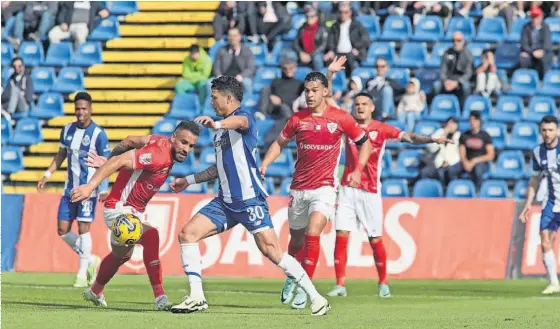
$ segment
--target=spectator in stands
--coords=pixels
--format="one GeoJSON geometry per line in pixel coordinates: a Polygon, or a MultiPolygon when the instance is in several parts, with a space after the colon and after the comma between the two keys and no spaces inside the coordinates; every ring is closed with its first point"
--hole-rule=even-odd
{"type": "Polygon", "coordinates": [[[286,33],[291,29],[291,18],[285,7],[281,2],[275,1],[259,1],[255,4],[257,13],[256,17],[257,21],[257,31],[264,43],[268,45],[269,50],[271,50],[274,44],[274,39],[281,34],[286,33]]]}
{"type": "Polygon", "coordinates": [[[23,10],[23,15],[19,16],[14,27],[14,36],[20,40],[29,39],[39,42],[43,39],[54,25],[54,16],[57,14],[58,2],[54,1],[33,1],[31,2],[27,2],[23,10]]]}
{"type": "Polygon", "coordinates": [[[1,96],[2,108],[10,114],[17,112],[27,112],[32,104],[33,102],[33,97],[34,89],[32,80],[28,72],[26,72],[22,58],[17,57],[12,60],[12,67],[14,72],[10,77],[5,89],[3,91],[1,96]]]}
{"type": "Polygon", "coordinates": [[[538,72],[541,80],[543,78],[544,74],[549,68],[552,61],[553,55],[551,35],[551,31],[549,26],[543,22],[543,11],[538,7],[533,7],[530,12],[531,22],[524,26],[521,35],[521,43],[520,66],[522,68],[535,68],[538,72]]]}
{"type": "Polygon", "coordinates": [[[426,106],[426,96],[420,88],[420,82],[417,78],[412,78],[407,85],[406,92],[402,97],[397,107],[396,114],[399,121],[407,126],[407,131],[412,132],[414,128],[416,120],[419,119],[426,106]]]}
{"type": "Polygon", "coordinates": [[[491,136],[485,131],[481,130],[481,114],[477,111],[472,111],[470,114],[469,121],[471,129],[464,133],[462,135],[459,142],[460,148],[460,155],[463,172],[470,174],[472,179],[477,187],[479,187],[483,179],[485,173],[489,172],[489,162],[494,160],[495,152],[492,142],[491,136]]]}
{"type": "Polygon", "coordinates": [[[491,94],[497,92],[502,89],[502,84],[499,77],[497,73],[497,67],[495,63],[495,58],[493,53],[489,48],[483,51],[481,58],[481,62],[480,66],[476,70],[476,88],[474,92],[489,98],[491,94]]]}
{"type": "MultiPolygon", "coordinates": [[[[4,34],[4,27],[7,21],[11,18],[15,16],[17,21],[23,21],[23,13],[22,11],[26,4],[22,1],[1,1],[1,8],[2,34],[4,34]]],[[[22,40],[21,36],[19,38],[15,36],[18,35],[23,35],[23,24],[21,24],[16,28],[15,24],[11,32],[6,36],[6,40],[11,44],[16,51],[18,50],[22,40]]]]}
{"type": "MultiPolygon", "coordinates": [[[[412,5],[406,7],[406,15],[410,17],[414,26],[423,16],[440,16],[444,22],[449,18],[450,18],[453,10],[451,2],[443,1],[439,2],[433,1],[416,1],[412,3],[412,5]]],[[[390,11],[393,12],[393,10],[390,11]]]]}
{"type": "Polygon", "coordinates": [[[366,92],[371,95],[374,101],[375,109],[372,117],[377,120],[381,120],[389,115],[394,107],[394,96],[396,101],[404,94],[405,90],[396,80],[386,76],[390,68],[388,62],[383,58],[378,58],[376,61],[376,76],[366,82],[366,92]]]}
{"type": "Polygon", "coordinates": [[[370,40],[368,32],[360,22],[352,19],[352,11],[349,3],[341,3],[339,6],[339,19],[330,29],[328,37],[327,48],[328,52],[324,55],[324,60],[327,62],[333,61],[334,57],[343,55],[347,57],[347,61],[345,67],[347,77],[350,77],[356,61],[360,62],[365,61],[370,40]]]}
{"type": "Polygon", "coordinates": [[[471,80],[473,72],[473,57],[469,50],[465,47],[465,42],[463,32],[454,32],[452,38],[453,42],[453,46],[444,52],[440,69],[440,81],[434,82],[434,95],[441,94],[453,94],[458,97],[462,106],[466,98],[471,92],[471,80]]]}
{"type": "Polygon", "coordinates": [[[448,139],[454,141],[454,143],[437,144],[433,143],[427,145],[427,149],[422,161],[424,165],[420,172],[420,178],[428,178],[439,179],[442,185],[446,186],[448,182],[459,177],[462,171],[462,166],[460,161],[459,142],[461,134],[458,128],[458,119],[455,117],[451,117],[446,120],[444,127],[437,130],[430,137],[435,138],[444,136],[448,139]]]}
{"type": "Polygon", "coordinates": [[[354,97],[362,91],[363,87],[362,79],[358,76],[352,76],[349,82],[348,86],[348,90],[343,94],[340,92],[338,92],[333,95],[333,99],[336,101],[341,101],[341,107],[349,111],[353,110],[354,97]]]}
{"type": "Polygon", "coordinates": [[[246,29],[246,24],[248,16],[248,8],[250,4],[249,2],[221,1],[217,9],[212,23],[214,32],[214,37],[216,41],[223,39],[224,35],[229,29],[234,27],[238,28],[241,34],[244,34],[246,29]]]}
{"type": "Polygon", "coordinates": [[[109,16],[109,11],[104,7],[103,2],[93,1],[76,1],[64,2],[60,1],[56,21],[56,26],[51,29],[48,35],[50,43],[57,43],[67,38],[72,37],[76,47],[85,42],[98,17],[104,19],[109,16]]]}
{"type": "Polygon", "coordinates": [[[307,19],[304,25],[299,28],[296,38],[293,43],[293,48],[296,52],[298,56],[298,62],[303,65],[310,66],[316,71],[320,71],[324,67],[323,56],[327,46],[328,32],[325,26],[319,21],[318,12],[313,6],[309,5],[305,7],[305,14],[307,19]]]}
{"type": "Polygon", "coordinates": [[[199,95],[200,104],[204,104],[206,97],[206,87],[207,81],[210,76],[212,69],[212,63],[210,58],[204,49],[199,47],[197,44],[192,44],[189,50],[189,56],[185,57],[183,64],[182,75],[182,79],[178,81],[175,87],[176,94],[191,92],[196,90],[199,95]]]}
{"type": "Polygon", "coordinates": [[[294,103],[303,92],[304,86],[302,81],[295,79],[295,74],[297,67],[297,63],[289,58],[285,58],[282,63],[282,77],[278,79],[274,79],[271,83],[270,87],[266,87],[262,90],[261,94],[259,110],[264,114],[270,116],[275,122],[273,126],[265,138],[265,150],[273,143],[284,127],[288,119],[292,116],[294,103]]]}
{"type": "Polygon", "coordinates": [[[515,9],[511,1],[495,1],[493,2],[489,2],[488,6],[483,9],[483,17],[503,17],[506,23],[507,28],[509,32],[512,25],[514,19],[515,9]]]}
{"type": "MultiPolygon", "coordinates": [[[[244,85],[245,91],[247,93],[252,93],[252,82],[256,69],[253,53],[241,43],[242,36],[238,28],[231,28],[228,32],[228,36],[229,44],[221,48],[218,53],[212,68],[213,72],[213,76],[218,77],[224,75],[233,76],[244,85]]],[[[210,94],[210,79],[207,85],[207,94],[210,94]]]]}

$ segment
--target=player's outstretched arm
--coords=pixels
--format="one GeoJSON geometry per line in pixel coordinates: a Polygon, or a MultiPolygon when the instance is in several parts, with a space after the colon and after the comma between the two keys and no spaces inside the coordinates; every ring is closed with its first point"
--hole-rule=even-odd
{"type": "Polygon", "coordinates": [[[202,125],[207,128],[216,129],[220,129],[235,130],[239,129],[244,130],[249,128],[249,122],[248,118],[242,115],[234,115],[219,121],[215,121],[211,118],[207,116],[203,116],[197,117],[194,121],[202,125]]]}
{"type": "Polygon", "coordinates": [[[528,188],[527,195],[524,208],[523,209],[519,216],[519,218],[522,223],[526,223],[528,219],[529,211],[532,204],[539,184],[540,178],[541,177],[537,174],[533,174],[530,179],[528,188]]]}
{"type": "Polygon", "coordinates": [[[66,158],[67,156],[67,149],[65,148],[60,147],[57,153],[54,157],[51,163],[45,172],[43,176],[37,184],[37,189],[40,193],[43,190],[44,186],[52,174],[54,172],[59,169],[62,164],[66,158]]]}
{"type": "Polygon", "coordinates": [[[333,80],[335,73],[345,68],[344,65],[347,60],[346,56],[341,56],[339,57],[335,57],[332,62],[328,67],[327,75],[328,85],[328,92],[326,100],[327,104],[334,107],[339,108],[339,106],[336,102],[333,97],[333,80]]]}
{"type": "Polygon", "coordinates": [[[440,137],[432,138],[431,136],[427,136],[413,133],[404,133],[401,137],[400,141],[415,144],[422,144],[435,143],[440,144],[449,143],[454,144],[454,141],[450,139],[444,137],[440,137]]]}
{"type": "Polygon", "coordinates": [[[290,140],[286,139],[280,135],[270,146],[263,160],[259,169],[260,173],[264,177],[268,166],[275,161],[277,157],[281,154],[282,149],[288,144],[290,140]]]}
{"type": "Polygon", "coordinates": [[[135,149],[139,149],[145,146],[148,142],[150,138],[149,136],[128,136],[122,141],[114,147],[108,157],[103,156],[93,152],[88,152],[88,157],[86,160],[86,166],[94,168],[98,168],[107,162],[107,160],[113,157],[124,153],[130,150],[135,149]]]}
{"type": "Polygon", "coordinates": [[[186,189],[188,186],[196,184],[210,181],[214,180],[218,178],[218,172],[217,165],[214,164],[203,171],[183,178],[178,178],[169,185],[173,192],[178,193],[186,189]]]}

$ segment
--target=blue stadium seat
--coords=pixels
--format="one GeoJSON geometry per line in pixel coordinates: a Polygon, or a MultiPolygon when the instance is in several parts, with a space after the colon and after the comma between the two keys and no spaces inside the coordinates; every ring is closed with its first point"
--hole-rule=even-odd
{"type": "Polygon", "coordinates": [[[114,15],[127,15],[133,13],[138,12],[138,8],[137,1],[107,1],[107,8],[113,16],[114,15]]]}
{"type": "Polygon", "coordinates": [[[477,67],[481,64],[481,58],[482,52],[486,49],[490,49],[490,45],[486,43],[469,43],[467,46],[468,50],[470,51],[473,56],[474,62],[474,66],[477,67]]]}
{"type": "Polygon", "coordinates": [[[496,66],[500,69],[512,69],[518,65],[519,61],[520,52],[520,48],[519,44],[500,44],[496,49],[495,54],[496,66]]]}
{"type": "Polygon", "coordinates": [[[370,36],[370,40],[376,40],[381,32],[381,30],[378,16],[370,15],[358,15],[356,18],[357,21],[361,23],[368,32],[369,36],[370,36]]]}
{"type": "MultiPolygon", "coordinates": [[[[507,75],[507,73],[505,69],[499,69],[497,74],[498,74],[499,79],[501,80],[502,86],[509,86],[509,79],[507,75]]],[[[503,92],[501,91],[503,90],[499,90],[495,93],[499,96],[501,96],[503,92]]]]}
{"type": "Polygon", "coordinates": [[[381,178],[384,178],[391,177],[393,169],[392,166],[392,160],[391,153],[389,152],[384,152],[382,158],[382,165],[381,178]]]}
{"type": "Polygon", "coordinates": [[[507,129],[505,124],[500,122],[485,122],[483,125],[483,129],[491,136],[493,145],[496,150],[502,150],[505,146],[506,143],[507,129]]]}
{"type": "Polygon", "coordinates": [[[195,157],[193,152],[191,152],[184,162],[180,163],[179,162],[175,162],[170,172],[170,175],[173,176],[178,177],[182,177],[195,173],[197,168],[195,164],[195,157]]]}
{"type": "Polygon", "coordinates": [[[387,72],[387,76],[395,80],[404,87],[406,87],[406,86],[410,80],[410,70],[407,68],[392,68],[387,72]]]}
{"type": "Polygon", "coordinates": [[[193,93],[186,93],[184,94],[176,94],[171,105],[171,109],[166,115],[168,118],[181,120],[186,119],[192,119],[200,115],[200,111],[199,96],[193,93]]]}
{"type": "MultiPolygon", "coordinates": [[[[344,72],[338,72],[334,75],[332,84],[333,84],[332,88],[334,92],[346,90],[347,88],[347,81],[344,72]]],[[[327,75],[327,68],[321,69],[321,73],[327,75]]]]}
{"type": "Polygon", "coordinates": [[[21,57],[26,67],[31,67],[40,65],[44,59],[44,53],[42,45],[40,43],[32,41],[26,41],[21,44],[18,52],[18,56],[21,57]]]}
{"type": "Polygon", "coordinates": [[[555,44],[560,44],[560,17],[549,17],[544,20],[547,25],[549,26],[552,36],[552,43],[555,44]]]}
{"type": "Polygon", "coordinates": [[[507,93],[508,95],[527,96],[533,96],[536,92],[539,85],[539,79],[537,71],[532,69],[517,69],[514,73],[512,77],[511,84],[511,89],[507,93]]]}
{"type": "Polygon", "coordinates": [[[89,35],[88,40],[93,41],[107,41],[116,38],[120,37],[120,29],[118,19],[116,16],[109,16],[109,17],[101,21],[93,30],[89,35]]]}
{"type": "Polygon", "coordinates": [[[273,163],[269,165],[265,176],[276,177],[288,177],[292,175],[294,170],[294,161],[291,149],[284,149],[279,156],[273,163]]]}
{"type": "Polygon", "coordinates": [[[181,193],[188,194],[207,194],[208,192],[208,183],[206,182],[202,183],[190,185],[181,193]]]}
{"type": "Polygon", "coordinates": [[[447,42],[452,40],[452,36],[454,32],[462,32],[466,41],[471,41],[475,33],[474,20],[470,17],[453,16],[448,24],[446,33],[444,38],[447,42]]]}
{"type": "Polygon", "coordinates": [[[510,31],[506,39],[507,42],[511,42],[516,43],[520,42],[521,37],[521,33],[524,26],[530,22],[530,19],[526,18],[521,18],[517,17],[513,22],[512,26],[510,27],[510,31]]]}
{"type": "Polygon", "coordinates": [[[471,180],[461,179],[455,179],[450,182],[447,187],[446,194],[446,198],[472,198],[476,197],[476,190],[474,184],[471,180]]]}
{"type": "Polygon", "coordinates": [[[9,66],[11,65],[11,62],[14,56],[14,52],[13,48],[11,44],[7,42],[2,42],[1,45],[1,63],[2,67],[9,66]]]}
{"type": "Polygon", "coordinates": [[[498,16],[496,17],[487,17],[481,19],[478,25],[478,32],[475,38],[475,41],[482,42],[486,42],[497,43],[502,42],[505,38],[507,34],[507,30],[505,21],[503,17],[498,16]]]}
{"type": "Polygon", "coordinates": [[[506,149],[523,150],[532,150],[538,143],[539,136],[538,129],[537,125],[533,123],[523,122],[518,122],[512,127],[512,131],[511,135],[510,140],[506,145],[506,149]]]}
{"type": "Polygon", "coordinates": [[[12,35],[12,32],[15,24],[16,18],[16,16],[14,15],[5,21],[5,26],[3,26],[2,31],[1,40],[4,41],[5,41],[8,36],[12,35]]]}
{"type": "Polygon", "coordinates": [[[252,94],[247,96],[243,98],[242,104],[242,108],[251,112],[254,113],[259,111],[259,105],[260,95],[255,93],[252,94]]]}
{"type": "Polygon", "coordinates": [[[397,160],[397,164],[396,169],[392,173],[392,177],[399,178],[410,179],[415,178],[418,174],[419,160],[422,155],[422,150],[404,150],[399,153],[397,160]]]}
{"type": "Polygon", "coordinates": [[[357,67],[352,71],[351,76],[356,76],[360,77],[364,86],[367,81],[372,78],[373,74],[372,75],[373,70],[371,68],[367,67],[357,67]]]}
{"type": "Polygon", "coordinates": [[[291,22],[292,26],[289,32],[283,35],[283,40],[289,41],[293,41],[297,36],[297,32],[300,27],[306,22],[306,16],[303,14],[292,15],[291,22]]]}
{"type": "Polygon", "coordinates": [[[262,67],[257,69],[254,80],[253,88],[254,92],[260,93],[264,87],[270,87],[272,80],[280,78],[281,74],[281,70],[277,67],[273,68],[269,67],[262,67]]]}
{"type": "Polygon", "coordinates": [[[267,119],[263,120],[257,120],[256,123],[259,139],[258,146],[264,146],[264,140],[266,136],[272,127],[274,123],[274,120],[270,119],[267,119]]]}
{"type": "Polygon", "coordinates": [[[103,62],[102,55],[102,48],[100,42],[86,42],[78,46],[77,50],[71,60],[70,64],[78,66],[87,67],[91,66],[95,64],[99,64],[103,62]]]}
{"type": "Polygon", "coordinates": [[[70,61],[72,57],[72,43],[68,42],[59,42],[61,43],[52,44],[48,47],[46,58],[43,64],[50,66],[60,66],[62,67],[67,65],[70,61]]]}
{"type": "Polygon", "coordinates": [[[36,107],[34,107],[30,113],[31,117],[42,119],[50,119],[55,117],[64,115],[63,106],[64,108],[64,100],[62,95],[58,93],[48,92],[40,95],[36,107]]]}
{"type": "Polygon", "coordinates": [[[409,40],[412,34],[412,28],[410,19],[408,16],[404,16],[390,15],[385,20],[383,26],[383,30],[378,40],[387,41],[404,41],[409,40]]]}
{"type": "MultiPolygon", "coordinates": [[[[203,170],[207,168],[216,163],[216,157],[215,150],[212,148],[206,148],[200,153],[199,160],[199,167],[202,171],[203,170]]],[[[209,129],[204,129],[207,130],[209,129]]]]}
{"type": "Polygon", "coordinates": [[[511,123],[517,122],[522,116],[524,106],[522,98],[517,96],[501,96],[498,100],[496,107],[495,112],[490,114],[490,119],[494,121],[498,121],[502,122],[511,123]]]}
{"type": "Polygon", "coordinates": [[[2,156],[1,163],[1,171],[2,175],[8,175],[20,171],[24,169],[23,158],[23,153],[21,148],[12,146],[3,146],[1,152],[2,156]]]}
{"type": "Polygon", "coordinates": [[[409,193],[407,181],[404,179],[388,179],[383,181],[381,188],[382,196],[385,197],[408,197],[409,193]]]}
{"type": "Polygon", "coordinates": [[[174,131],[177,125],[177,121],[172,119],[162,119],[158,121],[157,121],[152,129],[152,134],[159,135],[171,136],[171,135],[174,131]]]}
{"type": "Polygon", "coordinates": [[[556,105],[554,100],[552,97],[540,96],[535,96],[531,98],[527,112],[524,116],[523,120],[536,123],[539,123],[545,115],[556,115],[556,105]]]}
{"type": "Polygon", "coordinates": [[[162,185],[159,190],[160,193],[171,193],[173,192],[169,185],[175,180],[175,178],[170,176],[168,176],[166,180],[162,185]]]}
{"type": "Polygon", "coordinates": [[[506,181],[502,180],[487,180],[482,182],[480,189],[479,197],[487,199],[503,199],[508,198],[509,191],[506,181]]]}
{"type": "Polygon", "coordinates": [[[13,133],[13,130],[10,122],[3,114],[1,117],[1,144],[3,145],[8,144],[8,143],[12,137],[13,133]]]}
{"type": "Polygon", "coordinates": [[[438,94],[433,98],[430,108],[430,112],[428,118],[432,120],[439,121],[443,121],[451,116],[460,117],[460,110],[459,101],[456,95],[442,94],[438,94]]]}
{"type": "Polygon", "coordinates": [[[458,126],[459,131],[462,133],[463,133],[471,129],[471,127],[469,121],[465,120],[460,120],[458,126]]]}
{"type": "Polygon", "coordinates": [[[213,191],[215,195],[218,195],[219,194],[219,190],[220,186],[219,181],[217,178],[214,182],[213,187],[213,191]]]}
{"type": "Polygon", "coordinates": [[[503,151],[498,155],[495,168],[490,172],[490,177],[494,179],[499,179],[512,180],[521,179],[523,176],[526,162],[522,151],[503,151]]]}
{"type": "Polygon", "coordinates": [[[216,40],[214,44],[209,48],[208,54],[210,57],[213,64],[214,62],[218,52],[221,48],[227,44],[227,42],[223,40],[216,40]]]}
{"type": "Polygon", "coordinates": [[[213,142],[214,135],[213,130],[203,128],[196,144],[197,147],[213,147],[214,143],[213,142]]]}
{"type": "Polygon", "coordinates": [[[464,119],[468,119],[471,111],[476,111],[481,113],[483,120],[485,120],[489,115],[491,111],[492,105],[490,99],[486,97],[478,95],[472,95],[468,96],[463,106],[462,117],[464,119]]]}
{"type": "MultiPolygon", "coordinates": [[[[417,121],[414,127],[413,133],[424,135],[426,136],[430,136],[437,130],[441,127],[439,123],[432,121],[417,121]]],[[[405,148],[421,149],[425,148],[427,144],[404,144],[405,148]]]]}
{"type": "Polygon", "coordinates": [[[439,80],[439,73],[440,73],[439,69],[419,69],[417,70],[416,71],[415,76],[420,82],[422,92],[423,91],[427,94],[431,94],[434,82],[439,80]]]}
{"type": "Polygon", "coordinates": [[[66,93],[72,93],[76,91],[84,90],[84,76],[83,72],[81,68],[73,67],[64,67],[59,71],[57,80],[51,89],[51,91],[55,92],[66,93]]]}
{"type": "Polygon", "coordinates": [[[444,33],[443,23],[442,19],[438,16],[422,16],[418,22],[414,26],[414,33],[410,39],[410,40],[415,41],[432,42],[436,42],[441,39],[443,39],[444,33]]]}
{"type": "Polygon", "coordinates": [[[42,131],[41,127],[41,123],[37,119],[31,118],[24,118],[19,120],[16,125],[14,134],[10,142],[10,144],[25,146],[29,146],[43,141],[42,131]]]}
{"type": "Polygon", "coordinates": [[[49,91],[54,83],[55,79],[55,70],[51,67],[37,67],[32,70],[31,76],[33,83],[34,91],[38,93],[43,93],[49,91]]]}
{"type": "Polygon", "coordinates": [[[274,45],[271,51],[268,55],[266,60],[265,65],[273,67],[278,67],[278,64],[281,63],[284,58],[289,58],[293,59],[297,61],[298,56],[295,52],[292,47],[292,43],[287,41],[277,41],[274,45]]]}
{"type": "Polygon", "coordinates": [[[451,45],[453,44],[446,42],[437,42],[432,49],[431,54],[429,58],[426,62],[425,66],[431,68],[440,68],[442,61],[442,57],[445,51],[453,46],[451,45]]]}
{"type": "Polygon", "coordinates": [[[528,181],[524,180],[520,180],[515,183],[513,191],[513,197],[518,200],[525,200],[527,196],[528,186],[528,181]]]}
{"type": "Polygon", "coordinates": [[[275,189],[274,180],[272,177],[268,177],[263,181],[266,192],[270,195],[274,195],[275,193],[275,189]]]}
{"type": "Polygon", "coordinates": [[[295,73],[295,79],[303,81],[307,75],[308,74],[312,72],[312,69],[308,67],[302,66],[298,66],[295,73]]]}
{"type": "Polygon", "coordinates": [[[292,178],[290,177],[286,177],[288,178],[284,178],[281,183],[279,193],[280,196],[289,196],[290,194],[290,186],[292,182],[292,178]]]}
{"type": "Polygon", "coordinates": [[[370,66],[374,66],[378,58],[383,58],[387,61],[389,65],[393,64],[395,60],[395,51],[394,47],[391,43],[385,42],[375,42],[370,45],[368,49],[366,61],[366,65],[370,66]]]}
{"type": "MultiPolygon", "coordinates": [[[[404,144],[399,141],[389,140],[388,140],[385,147],[388,149],[400,149],[404,147],[404,144]]],[[[397,120],[387,120],[386,123],[397,128],[402,131],[406,131],[407,129],[408,128],[404,124],[397,120]]]]}
{"type": "Polygon", "coordinates": [[[418,68],[423,67],[428,57],[427,47],[426,43],[408,42],[409,43],[404,43],[400,51],[400,55],[396,65],[399,67],[410,68],[418,68]]]}
{"type": "Polygon", "coordinates": [[[212,105],[211,104],[211,97],[207,97],[205,101],[204,105],[202,109],[202,115],[209,116],[214,119],[220,119],[220,117],[218,117],[212,105]]]}
{"type": "Polygon", "coordinates": [[[9,79],[14,72],[13,68],[9,67],[4,67],[2,70],[2,87],[5,87],[7,84],[9,80],[9,79]]]}
{"type": "Polygon", "coordinates": [[[267,56],[268,56],[268,49],[266,45],[261,43],[259,44],[250,42],[245,45],[253,53],[255,65],[257,67],[263,66],[265,64],[267,56]]]}
{"type": "Polygon", "coordinates": [[[443,188],[439,180],[433,179],[419,179],[415,184],[413,188],[412,197],[425,198],[436,198],[443,197],[443,188]]]}
{"type": "Polygon", "coordinates": [[[552,70],[546,72],[543,81],[542,87],[538,89],[538,94],[547,96],[560,97],[560,70],[552,70]]]}

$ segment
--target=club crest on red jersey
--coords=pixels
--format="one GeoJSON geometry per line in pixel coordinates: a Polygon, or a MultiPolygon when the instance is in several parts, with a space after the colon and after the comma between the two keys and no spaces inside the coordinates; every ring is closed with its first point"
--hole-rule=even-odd
{"type": "Polygon", "coordinates": [[[321,126],[318,124],[314,126],[314,130],[321,130],[321,126]]]}
{"type": "Polygon", "coordinates": [[[375,140],[376,139],[378,135],[378,131],[371,131],[370,133],[369,131],[369,136],[370,138],[375,140]]]}
{"type": "Polygon", "coordinates": [[[146,153],[139,156],[139,162],[144,165],[147,165],[152,164],[152,154],[150,153],[146,153]]]}
{"type": "Polygon", "coordinates": [[[327,126],[327,128],[330,133],[334,133],[337,129],[338,128],[338,124],[336,123],[328,123],[327,126]]]}

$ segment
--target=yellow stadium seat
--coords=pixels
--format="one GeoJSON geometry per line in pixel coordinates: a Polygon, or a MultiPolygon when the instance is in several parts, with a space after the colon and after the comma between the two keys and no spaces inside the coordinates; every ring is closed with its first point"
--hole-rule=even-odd
{"type": "MultiPolygon", "coordinates": [[[[97,103],[94,99],[93,110],[94,121],[97,114],[127,114],[138,115],[157,114],[161,115],[166,114],[169,108],[169,104],[165,103],[97,103]]],[[[64,113],[69,114],[74,114],[75,112],[73,103],[64,103],[64,113]]]]}
{"type": "MultiPolygon", "coordinates": [[[[156,122],[162,118],[159,116],[136,116],[132,115],[130,116],[94,116],[93,119],[97,124],[104,128],[109,127],[153,127],[156,122]]],[[[75,116],[61,116],[52,119],[48,121],[48,125],[52,127],[61,127],[71,122],[75,121],[75,116]]]]}
{"type": "Polygon", "coordinates": [[[102,55],[104,63],[113,62],[140,62],[138,63],[147,62],[173,62],[182,63],[189,52],[183,51],[116,51],[104,50],[102,55]]]}
{"type": "MultiPolygon", "coordinates": [[[[129,23],[211,23],[215,15],[215,12],[194,12],[139,12],[131,14],[126,16],[125,21],[129,23]]],[[[123,26],[127,26],[122,24],[121,29],[123,26]]]]}
{"type": "MultiPolygon", "coordinates": [[[[36,186],[31,185],[19,186],[5,186],[7,185],[3,186],[3,193],[14,193],[21,194],[32,193],[37,192],[36,186]]],[[[60,194],[64,192],[64,187],[60,186],[48,186],[49,185],[47,182],[47,186],[43,188],[42,193],[56,193],[60,194]]]]}
{"type": "MultiPolygon", "coordinates": [[[[51,163],[54,157],[50,156],[25,156],[24,159],[24,164],[25,168],[41,168],[46,169],[51,163]]],[[[63,169],[67,168],[67,161],[65,160],[61,166],[62,170],[63,169]]]]}
{"type": "Polygon", "coordinates": [[[211,1],[207,2],[201,1],[195,1],[191,2],[187,1],[169,2],[161,2],[157,1],[149,2],[139,1],[138,3],[139,11],[173,11],[196,10],[204,10],[213,11],[218,8],[219,2],[217,1],[211,1]]]}
{"type": "Polygon", "coordinates": [[[214,38],[175,38],[171,37],[163,38],[158,38],[152,37],[150,38],[120,38],[109,40],[106,44],[107,48],[145,49],[151,49],[162,48],[185,49],[189,47],[193,44],[198,44],[205,48],[211,47],[214,43],[214,38]]]}
{"type": "MultiPolygon", "coordinates": [[[[108,91],[95,90],[91,91],[88,91],[91,96],[95,101],[95,102],[112,101],[128,102],[131,101],[150,101],[154,102],[161,101],[172,101],[175,95],[173,91],[169,90],[139,90],[135,91],[123,90],[114,90],[108,91]]],[[[72,100],[75,94],[72,94],[68,97],[72,100]]],[[[165,104],[168,106],[170,104],[165,104]]],[[[95,104],[94,107],[95,110],[95,104]]]]}
{"type": "MultiPolygon", "coordinates": [[[[108,136],[109,140],[114,140],[119,141],[124,139],[130,135],[148,135],[151,130],[149,129],[117,129],[109,128],[105,130],[108,136]]],[[[45,140],[58,140],[60,137],[60,128],[43,128],[43,136],[45,140]]]]}
{"type": "Polygon", "coordinates": [[[84,81],[87,89],[160,89],[173,89],[178,79],[176,78],[169,78],[163,77],[159,78],[147,77],[85,77],[84,81]]]}
{"type": "Polygon", "coordinates": [[[147,25],[143,24],[141,25],[124,25],[120,27],[120,33],[122,37],[137,36],[206,36],[214,34],[212,26],[206,25],[195,26],[193,25],[178,25],[174,24],[156,25],[147,25]]]}
{"type": "MultiPolygon", "coordinates": [[[[58,152],[59,148],[59,142],[44,142],[30,146],[29,151],[33,154],[53,154],[53,155],[58,152]]],[[[111,149],[118,143],[110,143],[111,149]]]]}
{"type": "MultiPolygon", "coordinates": [[[[17,182],[17,181],[22,182],[38,182],[43,176],[45,170],[25,170],[10,175],[10,180],[17,182]]],[[[66,171],[60,170],[54,172],[50,178],[49,177],[49,182],[58,183],[64,183],[67,175],[66,171]]],[[[117,174],[114,174],[109,177],[109,180],[111,183],[115,181],[117,174]]]]}
{"type": "Polygon", "coordinates": [[[96,64],[88,69],[88,74],[113,75],[173,75],[180,76],[182,73],[182,64],[96,64]]]}

